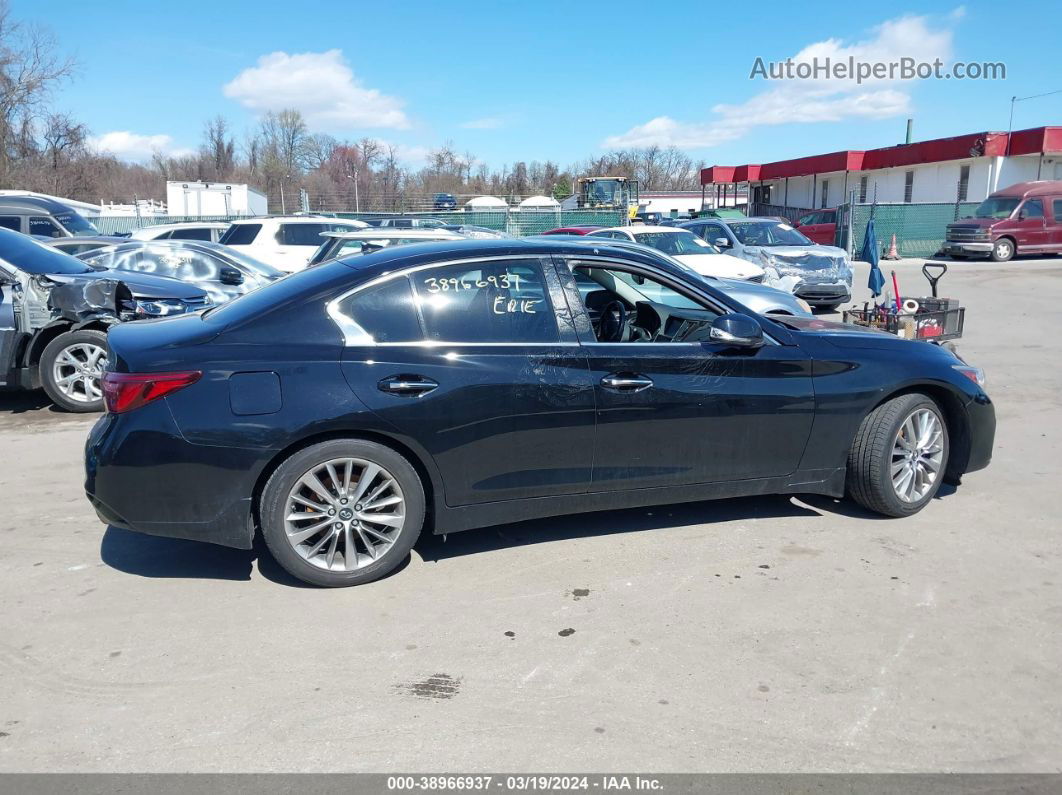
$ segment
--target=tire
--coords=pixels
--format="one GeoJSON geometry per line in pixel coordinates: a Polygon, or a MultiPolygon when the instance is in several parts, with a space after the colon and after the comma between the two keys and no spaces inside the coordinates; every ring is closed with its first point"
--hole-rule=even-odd
{"type": "Polygon", "coordinates": [[[100,380],[108,351],[106,332],[93,329],[65,332],[49,342],[42,353],[38,367],[42,386],[53,403],[64,410],[77,413],[102,411],[103,401],[100,380]]]}
{"type": "Polygon", "coordinates": [[[1008,238],[999,238],[993,243],[993,247],[990,256],[993,262],[1006,262],[1012,259],[1016,253],[1016,247],[1013,241],[1008,238]]]}
{"type": "Polygon", "coordinates": [[[341,439],[320,443],[296,452],[281,463],[266,482],[258,509],[264,541],[276,561],[291,575],[304,582],[323,587],[343,587],[367,583],[387,575],[404,561],[420,534],[425,519],[425,494],[419,475],[406,458],[389,447],[365,440],[341,439]],[[371,481],[362,486],[361,479],[369,472],[371,481]],[[369,520],[379,516],[391,524],[369,520]],[[370,508],[376,502],[384,502],[382,507],[370,508]],[[369,467],[379,468],[379,473],[373,474],[369,467]],[[401,526],[393,526],[400,514],[401,526]],[[349,565],[347,551],[352,542],[349,565]],[[290,519],[305,513],[305,518],[290,519]],[[386,487],[388,477],[394,484],[386,487]]]}
{"type": "MultiPolygon", "coordinates": [[[[946,419],[937,403],[924,394],[914,393],[894,398],[880,405],[864,418],[857,432],[848,456],[846,488],[849,497],[868,510],[890,517],[905,517],[917,513],[933,498],[943,480],[950,449],[946,419]],[[939,444],[939,456],[904,452],[904,438],[912,436],[906,428],[902,439],[899,434],[910,418],[916,426],[925,413],[935,418],[939,432],[934,445],[925,444],[927,450],[939,444]],[[909,486],[915,494],[900,496],[905,487],[894,482],[893,469],[898,467],[895,477],[902,479],[908,470],[912,472],[909,486]],[[934,463],[936,468],[931,481],[926,485],[927,475],[934,463]]],[[[936,435],[928,432],[925,439],[917,438],[914,443],[927,442],[936,435]]]]}

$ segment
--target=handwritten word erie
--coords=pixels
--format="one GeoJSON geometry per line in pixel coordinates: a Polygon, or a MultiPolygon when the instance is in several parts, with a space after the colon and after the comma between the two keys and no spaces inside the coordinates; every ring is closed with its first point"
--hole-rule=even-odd
{"type": "Polygon", "coordinates": [[[505,314],[537,314],[534,305],[540,302],[539,300],[506,298],[502,296],[499,296],[494,299],[493,306],[493,312],[500,315],[505,314]]]}

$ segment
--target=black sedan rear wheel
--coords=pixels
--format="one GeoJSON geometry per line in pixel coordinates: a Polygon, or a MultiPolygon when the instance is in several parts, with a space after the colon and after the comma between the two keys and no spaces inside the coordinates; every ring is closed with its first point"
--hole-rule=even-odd
{"type": "Polygon", "coordinates": [[[936,493],[942,481],[949,454],[949,440],[946,422],[939,405],[925,394],[912,393],[894,398],[880,405],[863,419],[848,456],[846,486],[849,496],[865,508],[887,516],[904,517],[919,512],[936,493]]]}
{"type": "Polygon", "coordinates": [[[279,564],[294,577],[317,586],[338,587],[362,584],[387,575],[405,559],[419,535],[425,516],[425,492],[415,469],[401,454],[380,444],[364,440],[342,439],[324,442],[296,452],[276,469],[263,490],[260,508],[261,527],[268,547],[279,564]]]}

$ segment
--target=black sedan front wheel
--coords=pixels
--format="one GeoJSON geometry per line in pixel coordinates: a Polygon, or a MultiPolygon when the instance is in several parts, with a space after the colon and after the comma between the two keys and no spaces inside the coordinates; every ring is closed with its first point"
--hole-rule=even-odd
{"type": "Polygon", "coordinates": [[[280,565],[298,579],[319,586],[340,587],[368,583],[389,573],[405,559],[418,537],[424,521],[425,509],[424,489],[414,468],[402,455],[387,447],[367,440],[341,439],[324,442],[296,452],[279,466],[264,486],[260,508],[261,527],[267,546],[280,565]]]}
{"type": "Polygon", "coordinates": [[[94,412],[103,410],[101,380],[107,357],[107,332],[91,329],[62,333],[50,342],[42,353],[39,365],[41,384],[51,400],[59,407],[72,412],[94,412]]]}
{"type": "Polygon", "coordinates": [[[899,396],[880,405],[863,420],[854,440],[847,462],[847,490],[850,497],[867,509],[887,516],[904,517],[919,512],[936,493],[942,481],[949,454],[949,440],[946,422],[938,404],[926,395],[917,393],[899,396]]]}

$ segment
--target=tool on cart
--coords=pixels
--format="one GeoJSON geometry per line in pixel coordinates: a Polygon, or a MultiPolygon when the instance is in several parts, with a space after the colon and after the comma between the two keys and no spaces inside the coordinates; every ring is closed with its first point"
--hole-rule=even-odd
{"type": "Polygon", "coordinates": [[[864,304],[863,309],[846,310],[843,314],[843,321],[886,331],[906,339],[941,342],[962,337],[965,310],[956,299],[938,297],[937,284],[947,271],[947,264],[927,261],[921,269],[931,288],[932,296],[901,299],[897,275],[892,270],[893,296],[884,298],[881,304],[864,304]],[[932,269],[940,269],[939,273],[933,274],[932,269]]]}

